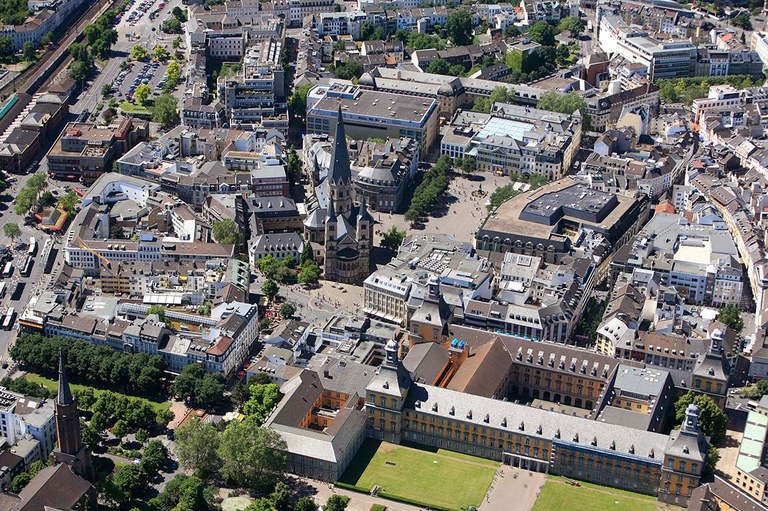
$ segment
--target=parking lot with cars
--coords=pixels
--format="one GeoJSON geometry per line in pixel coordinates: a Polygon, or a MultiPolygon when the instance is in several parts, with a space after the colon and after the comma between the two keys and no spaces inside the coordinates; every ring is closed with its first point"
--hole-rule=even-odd
{"type": "MultiPolygon", "coordinates": [[[[166,3],[162,1],[155,7],[156,0],[145,0],[137,4],[136,6],[135,1],[130,2],[127,10],[126,21],[129,25],[134,26],[145,16],[147,16],[149,20],[154,20],[160,12],[166,7],[166,3]]],[[[119,15],[119,19],[121,19],[123,15],[119,15]]]]}
{"type": "Polygon", "coordinates": [[[119,73],[112,86],[112,90],[119,99],[132,100],[135,91],[138,86],[144,84],[149,86],[152,90],[152,95],[160,95],[167,81],[167,63],[155,62],[131,62],[127,68],[119,73]]]}

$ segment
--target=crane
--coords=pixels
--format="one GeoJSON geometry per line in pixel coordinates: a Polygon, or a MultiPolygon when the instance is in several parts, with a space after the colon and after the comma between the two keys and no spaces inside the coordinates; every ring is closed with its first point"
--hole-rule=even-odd
{"type": "Polygon", "coordinates": [[[114,277],[119,277],[119,270],[120,268],[119,263],[117,266],[118,270],[117,272],[112,269],[112,263],[107,257],[100,254],[87,245],[82,239],[78,236],[76,240],[79,247],[87,251],[96,257],[106,265],[104,265],[114,277]]]}

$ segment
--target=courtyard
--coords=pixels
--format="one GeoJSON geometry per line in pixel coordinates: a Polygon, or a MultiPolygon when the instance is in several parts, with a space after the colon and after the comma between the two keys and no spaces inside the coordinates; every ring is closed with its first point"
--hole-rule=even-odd
{"type": "Polygon", "coordinates": [[[438,449],[434,451],[368,440],[360,449],[340,481],[368,493],[376,486],[380,487],[379,496],[384,498],[401,499],[422,507],[437,509],[463,510],[470,506],[480,506],[500,466],[498,462],[438,449]]]}
{"type": "Polygon", "coordinates": [[[561,477],[549,476],[541,489],[533,507],[533,511],[548,511],[556,509],[567,509],[571,511],[652,511],[657,509],[657,499],[651,496],[640,494],[578,481],[572,481],[561,477]]]}

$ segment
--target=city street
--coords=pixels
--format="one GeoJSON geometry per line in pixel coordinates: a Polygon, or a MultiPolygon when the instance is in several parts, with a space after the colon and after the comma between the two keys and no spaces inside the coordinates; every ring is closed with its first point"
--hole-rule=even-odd
{"type": "MultiPolygon", "coordinates": [[[[0,245],[9,246],[13,250],[14,258],[14,270],[11,278],[5,280],[7,288],[5,293],[0,300],[0,313],[4,314],[10,307],[14,308],[17,315],[21,312],[31,298],[39,289],[45,264],[42,258],[45,242],[51,237],[33,227],[24,225],[24,218],[14,212],[13,199],[24,186],[32,174],[14,176],[16,180],[11,187],[0,195],[0,209],[2,213],[1,219],[3,224],[12,223],[18,224],[21,230],[21,235],[15,242],[28,244],[30,237],[36,237],[38,248],[29,277],[22,277],[20,270],[27,256],[27,248],[15,250],[10,240],[0,228],[0,245]],[[20,286],[21,292],[13,293],[17,286],[20,286]]],[[[15,329],[9,330],[0,330],[0,360],[6,361],[9,347],[15,340],[17,333],[15,329]]],[[[0,368],[0,378],[4,377],[7,370],[0,368]]]]}

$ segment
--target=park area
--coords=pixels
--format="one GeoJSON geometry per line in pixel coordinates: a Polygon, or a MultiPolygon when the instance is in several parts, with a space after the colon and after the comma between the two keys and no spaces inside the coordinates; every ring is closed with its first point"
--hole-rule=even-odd
{"type": "Polygon", "coordinates": [[[652,511],[656,509],[657,501],[654,497],[607,487],[589,484],[580,481],[571,483],[565,478],[550,476],[546,481],[533,507],[533,511],[549,511],[557,509],[566,509],[570,511],[652,511]]]}
{"type": "Polygon", "coordinates": [[[380,487],[379,496],[434,509],[458,510],[481,504],[499,466],[496,462],[440,449],[434,451],[368,440],[363,445],[341,479],[339,486],[350,487],[368,493],[376,486],[380,487]]]}

